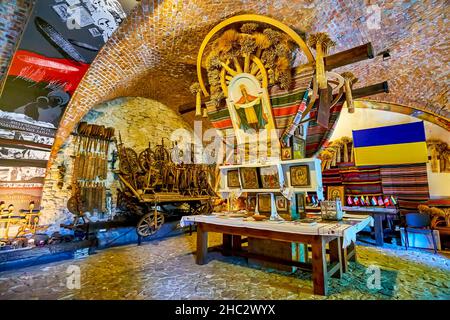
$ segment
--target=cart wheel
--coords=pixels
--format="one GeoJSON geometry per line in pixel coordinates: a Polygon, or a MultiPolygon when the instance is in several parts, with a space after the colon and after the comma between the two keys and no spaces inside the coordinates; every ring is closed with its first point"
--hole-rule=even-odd
{"type": "Polygon", "coordinates": [[[156,217],[156,222],[155,219],[155,215],[153,212],[143,216],[140,220],[137,225],[137,226],[136,230],[139,236],[145,237],[149,236],[157,232],[160,228],[164,222],[164,216],[161,212],[157,212],[156,217]]]}

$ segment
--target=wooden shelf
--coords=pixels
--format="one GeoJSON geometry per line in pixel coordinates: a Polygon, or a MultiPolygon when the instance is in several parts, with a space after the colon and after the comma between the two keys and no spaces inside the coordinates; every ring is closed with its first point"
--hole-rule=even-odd
{"type": "Polygon", "coordinates": [[[225,189],[220,189],[219,192],[227,193],[235,191],[247,192],[260,193],[266,193],[264,192],[270,193],[277,192],[281,192],[281,189],[262,189],[264,188],[256,189],[248,189],[232,188],[229,188],[225,189]]]}
{"type": "Polygon", "coordinates": [[[309,163],[315,162],[319,162],[320,164],[320,159],[314,158],[304,158],[302,159],[296,159],[281,161],[274,161],[263,163],[240,164],[236,165],[225,165],[219,166],[219,169],[236,169],[244,167],[262,167],[278,165],[291,165],[309,163]]]}
{"type": "Polygon", "coordinates": [[[235,170],[241,168],[259,168],[271,166],[276,166],[278,169],[280,184],[288,186],[294,193],[307,192],[314,192],[318,194],[319,199],[323,199],[323,192],[321,168],[321,160],[316,158],[305,158],[301,159],[296,159],[281,161],[282,160],[276,161],[272,160],[265,163],[255,163],[231,165],[223,165],[219,167],[221,174],[221,187],[218,191],[222,193],[238,192],[261,193],[281,193],[281,188],[267,189],[262,188],[252,189],[231,188],[227,187],[227,172],[230,170],[235,170]],[[291,187],[290,180],[290,167],[303,164],[309,166],[310,178],[310,185],[305,187],[291,187]]]}

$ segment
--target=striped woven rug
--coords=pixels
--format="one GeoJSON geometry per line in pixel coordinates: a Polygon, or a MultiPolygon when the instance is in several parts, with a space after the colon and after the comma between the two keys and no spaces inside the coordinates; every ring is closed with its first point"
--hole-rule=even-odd
{"type": "Polygon", "coordinates": [[[342,183],[342,178],[340,174],[340,169],[338,168],[331,168],[329,169],[325,169],[322,173],[322,181],[325,186],[328,185],[341,185],[342,183]]]}
{"type": "MultiPolygon", "coordinates": [[[[336,126],[340,113],[342,109],[342,104],[338,104],[330,109],[330,114],[329,125],[327,129],[319,125],[315,120],[311,120],[309,123],[306,141],[306,157],[312,157],[317,155],[321,152],[323,148],[327,146],[330,138],[336,126]]],[[[310,115],[311,119],[316,119],[318,107],[318,103],[317,101],[311,110],[310,115]]]]}
{"type": "Polygon", "coordinates": [[[339,163],[340,174],[342,178],[342,183],[345,188],[345,195],[354,195],[377,196],[382,195],[383,192],[382,189],[380,171],[380,167],[368,166],[360,166],[356,167],[353,163],[350,162],[346,163],[339,163]]]}
{"type": "Polygon", "coordinates": [[[401,214],[413,211],[417,211],[417,206],[421,204],[426,204],[429,198],[429,191],[426,164],[421,164],[402,165],[388,166],[383,166],[380,170],[383,192],[385,194],[389,194],[398,196],[398,202],[401,214]]]}

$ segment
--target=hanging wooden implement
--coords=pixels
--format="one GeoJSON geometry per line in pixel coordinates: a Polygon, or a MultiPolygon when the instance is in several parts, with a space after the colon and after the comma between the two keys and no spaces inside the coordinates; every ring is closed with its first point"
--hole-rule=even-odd
{"type": "Polygon", "coordinates": [[[77,134],[74,140],[75,144],[74,160],[72,184],[73,188],[73,195],[68,204],[72,208],[71,212],[79,214],[79,212],[86,211],[92,212],[96,210],[100,212],[106,212],[106,184],[109,146],[114,136],[114,128],[107,128],[103,126],[89,124],[81,121],[77,129],[77,134]]]}
{"type": "Polygon", "coordinates": [[[330,109],[332,97],[332,87],[328,83],[326,74],[325,69],[324,58],[327,54],[329,48],[335,45],[335,44],[329,37],[326,33],[317,33],[310,36],[308,40],[308,45],[312,47],[316,50],[316,76],[317,82],[319,89],[319,104],[317,120],[318,124],[324,127],[328,127],[330,113],[330,109]]]}

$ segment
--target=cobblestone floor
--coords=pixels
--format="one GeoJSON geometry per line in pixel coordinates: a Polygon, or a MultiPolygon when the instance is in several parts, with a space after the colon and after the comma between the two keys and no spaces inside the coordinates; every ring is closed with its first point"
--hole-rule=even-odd
{"type": "MultiPolygon", "coordinates": [[[[184,235],[146,243],[141,246],[131,245],[104,250],[80,260],[69,260],[0,273],[0,299],[326,299],[312,294],[311,273],[298,271],[294,273],[280,272],[273,270],[248,267],[244,259],[222,256],[217,252],[211,252],[208,256],[208,264],[201,266],[195,265],[194,256],[196,239],[195,232],[192,236],[184,235]],[[67,289],[68,268],[72,265],[79,266],[81,271],[81,289],[67,289]]],[[[442,255],[435,255],[423,250],[407,250],[394,246],[379,248],[363,245],[357,245],[358,262],[350,264],[350,272],[344,274],[343,279],[330,279],[331,293],[327,299],[450,299],[450,260],[442,255]],[[378,266],[381,271],[381,288],[368,289],[367,280],[372,273],[365,273],[370,265],[378,266]]],[[[217,245],[222,241],[217,234],[210,234],[210,246],[217,245]]]]}

